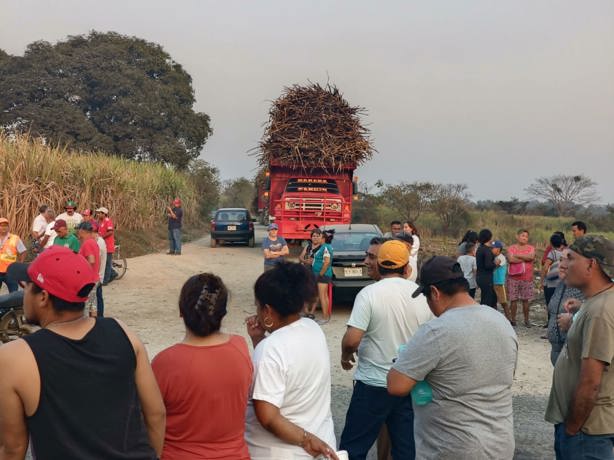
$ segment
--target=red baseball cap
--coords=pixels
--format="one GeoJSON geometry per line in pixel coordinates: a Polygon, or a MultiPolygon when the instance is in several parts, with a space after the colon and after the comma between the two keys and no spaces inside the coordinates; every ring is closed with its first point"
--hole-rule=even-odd
{"type": "Polygon", "coordinates": [[[84,302],[88,299],[88,295],[99,279],[98,275],[83,256],[75,253],[66,247],[58,246],[53,246],[41,253],[31,264],[19,263],[13,263],[8,267],[7,274],[16,281],[32,282],[49,293],[67,302],[84,302]]]}
{"type": "Polygon", "coordinates": [[[55,221],[53,229],[56,230],[63,227],[67,227],[67,225],[66,221],[62,219],[59,219],[55,221]]]}
{"type": "Polygon", "coordinates": [[[175,198],[173,202],[173,205],[180,206],[182,204],[181,199],[177,198],[175,198]]]}

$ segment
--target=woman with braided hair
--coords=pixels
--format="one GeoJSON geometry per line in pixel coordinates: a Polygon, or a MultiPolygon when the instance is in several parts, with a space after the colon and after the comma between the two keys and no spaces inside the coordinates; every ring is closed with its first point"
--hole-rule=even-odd
{"type": "Polygon", "coordinates": [[[253,369],[246,342],[242,337],[220,332],[221,322],[227,312],[228,291],[219,277],[207,272],[188,278],[181,291],[179,301],[179,310],[186,329],[184,340],[159,353],[151,363],[166,406],[167,422],[162,460],[195,459],[249,460],[249,453],[244,439],[245,417],[249,387],[252,379],[253,369]]]}
{"type": "Polygon", "coordinates": [[[247,319],[247,331],[253,342],[254,381],[251,388],[247,414],[246,438],[252,460],[292,460],[311,459],[320,455],[326,458],[338,460],[335,451],[336,442],[331,411],[331,381],[329,351],[324,333],[313,320],[300,317],[304,305],[314,302],[317,296],[315,278],[311,271],[302,265],[284,262],[259,277],[254,287],[257,310],[257,314],[247,319]]]}

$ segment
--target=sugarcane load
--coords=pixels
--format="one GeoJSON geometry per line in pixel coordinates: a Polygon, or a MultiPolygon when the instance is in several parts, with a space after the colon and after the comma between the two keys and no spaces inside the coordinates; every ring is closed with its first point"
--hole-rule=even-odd
{"type": "Polygon", "coordinates": [[[306,86],[295,85],[285,88],[281,96],[272,103],[263,137],[258,148],[258,159],[260,171],[257,177],[258,195],[258,206],[266,221],[277,223],[282,234],[287,238],[295,240],[308,240],[311,230],[327,225],[351,222],[353,196],[357,191],[357,180],[354,176],[354,169],[371,158],[374,151],[369,131],[361,122],[360,116],[366,114],[363,108],[350,105],[334,85],[310,84],[306,86]]]}

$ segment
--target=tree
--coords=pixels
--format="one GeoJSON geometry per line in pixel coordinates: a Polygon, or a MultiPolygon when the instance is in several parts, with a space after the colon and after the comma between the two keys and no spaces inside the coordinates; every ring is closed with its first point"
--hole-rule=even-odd
{"type": "Polygon", "coordinates": [[[220,205],[223,207],[243,207],[249,209],[253,206],[253,198],[256,192],[253,182],[246,178],[242,177],[241,178],[225,181],[220,199],[220,205]]]}
{"type": "Polygon", "coordinates": [[[187,167],[190,161],[197,158],[211,131],[209,115],[193,111],[194,95],[191,76],[158,45],[138,38],[109,33],[92,32],[86,36],[73,36],[54,45],[42,41],[30,43],[23,57],[0,55],[0,127],[13,132],[29,131],[33,136],[40,136],[53,143],[66,145],[80,150],[98,150],[132,159],[164,162],[183,169],[187,167]]]}
{"type": "Polygon", "coordinates": [[[497,207],[503,211],[508,214],[525,214],[527,210],[529,203],[528,201],[520,201],[517,197],[513,197],[509,200],[500,200],[496,202],[497,207]]]}
{"type": "Polygon", "coordinates": [[[469,212],[469,196],[467,185],[463,184],[439,184],[435,186],[435,191],[433,199],[431,203],[431,208],[441,222],[443,233],[447,235],[456,235],[460,233],[459,230],[463,229],[468,223],[470,219],[469,212]]]}
{"type": "Polygon", "coordinates": [[[434,196],[437,186],[429,182],[415,182],[411,183],[401,182],[400,184],[392,185],[385,185],[382,194],[382,198],[387,205],[398,212],[400,217],[412,221],[417,220],[422,213],[428,209],[434,196]]]}
{"type": "Polygon", "coordinates": [[[220,197],[220,190],[221,186],[218,169],[212,166],[207,162],[201,159],[191,161],[188,167],[188,173],[198,195],[200,206],[199,213],[205,218],[209,218],[210,214],[218,205],[220,197]]]}
{"type": "Polygon", "coordinates": [[[525,190],[529,195],[538,199],[544,199],[550,202],[556,210],[558,215],[565,215],[574,209],[574,207],[580,205],[587,205],[598,199],[595,190],[596,183],[586,176],[582,175],[557,175],[549,177],[543,177],[538,179],[525,190]]]}

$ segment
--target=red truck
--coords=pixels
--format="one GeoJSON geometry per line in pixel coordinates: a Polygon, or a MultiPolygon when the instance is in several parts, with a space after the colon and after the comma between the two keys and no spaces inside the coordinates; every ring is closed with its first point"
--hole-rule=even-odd
{"type": "Polygon", "coordinates": [[[273,222],[278,223],[280,235],[289,240],[306,240],[310,238],[310,232],[315,228],[335,224],[349,224],[351,221],[353,196],[357,193],[357,182],[353,174],[356,165],[349,164],[332,172],[321,168],[292,168],[281,163],[271,161],[258,191],[258,207],[264,218],[264,223],[273,222]]]}

